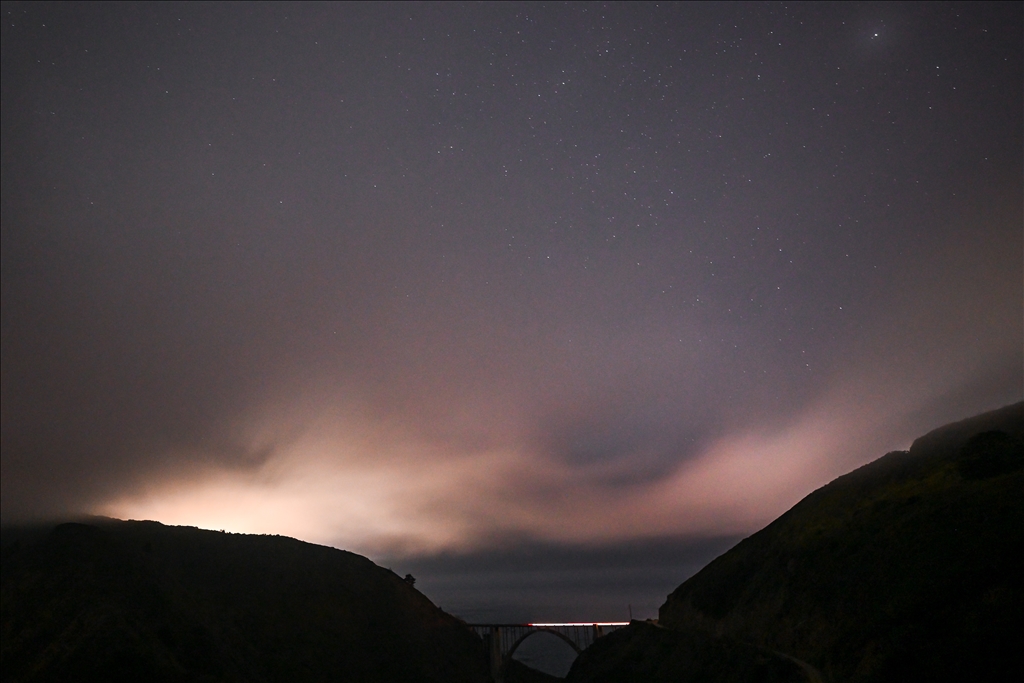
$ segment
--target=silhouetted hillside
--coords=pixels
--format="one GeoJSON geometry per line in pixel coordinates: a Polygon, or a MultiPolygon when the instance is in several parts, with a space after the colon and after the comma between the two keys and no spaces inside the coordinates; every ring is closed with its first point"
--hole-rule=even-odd
{"type": "Polygon", "coordinates": [[[457,619],[441,611],[403,579],[359,555],[282,537],[237,535],[145,522],[65,523],[48,531],[5,529],[2,559],[2,643],[0,649],[3,681],[249,681],[388,681],[484,682],[489,679],[482,642],[457,619]]]}
{"type": "Polygon", "coordinates": [[[817,667],[826,681],[985,681],[1024,680],[1024,445],[1024,402],[974,418],[938,429],[916,440],[909,452],[893,452],[815,491],[769,526],[738,544],[674,591],[660,610],[661,626],[722,636],[792,655],[817,667]]]}
{"type": "Polygon", "coordinates": [[[565,680],[565,679],[534,669],[523,663],[513,658],[507,662],[504,671],[504,683],[558,683],[565,680]]]}
{"type": "Polygon", "coordinates": [[[634,622],[627,627],[617,630],[598,640],[577,658],[566,680],[570,683],[709,683],[803,683],[806,678],[800,666],[782,656],[727,637],[718,637],[695,631],[675,631],[644,622],[634,622]]]}
{"type": "MultiPolygon", "coordinates": [[[[893,452],[815,491],[769,526],[738,544],[674,591],[662,607],[659,626],[638,622],[600,639],[575,662],[567,680],[573,683],[690,683],[830,681],[1024,681],[1020,642],[1024,627],[1024,407],[1023,403],[935,430],[915,442],[909,452],[893,452]]],[[[235,535],[143,522],[108,521],[34,529],[3,529],[0,674],[2,681],[484,681],[489,677],[482,642],[456,619],[438,609],[400,577],[358,555],[281,537],[235,535]]],[[[514,664],[509,679],[542,680],[545,676],[514,664]]]]}

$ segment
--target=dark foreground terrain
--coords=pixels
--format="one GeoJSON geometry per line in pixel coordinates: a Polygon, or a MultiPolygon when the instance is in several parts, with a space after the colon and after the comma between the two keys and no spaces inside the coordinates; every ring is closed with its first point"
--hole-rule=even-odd
{"type": "Polygon", "coordinates": [[[817,490],[763,530],[747,538],[676,589],[661,608],[658,626],[636,623],[603,639],[580,657],[567,678],[574,683],[616,682],[821,680],[826,681],[1024,681],[1024,402],[935,430],[914,442],[909,452],[893,452],[817,490]]]}
{"type": "Polygon", "coordinates": [[[2,563],[2,643],[0,649],[3,681],[147,682],[174,681],[278,681],[483,682],[489,679],[481,641],[455,618],[443,612],[401,578],[358,555],[282,537],[237,535],[145,522],[68,523],[46,529],[4,529],[2,563]]]}
{"type": "MultiPolygon", "coordinates": [[[[658,624],[636,622],[601,639],[579,657],[566,679],[572,683],[752,683],[1024,680],[1024,402],[935,430],[916,441],[908,452],[893,452],[815,491],[766,528],[744,540],[677,588],[662,607],[658,624]]],[[[457,619],[441,611],[403,579],[360,556],[283,537],[234,535],[155,523],[101,520],[34,528],[4,528],[2,538],[0,673],[1,681],[197,681],[488,682],[483,642],[457,619]]],[[[507,671],[506,683],[558,680],[514,662],[507,671]]]]}

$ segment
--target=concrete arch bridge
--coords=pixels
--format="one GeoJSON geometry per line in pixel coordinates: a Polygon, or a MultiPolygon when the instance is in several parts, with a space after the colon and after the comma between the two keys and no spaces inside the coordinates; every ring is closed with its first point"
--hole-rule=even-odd
{"type": "Polygon", "coordinates": [[[538,633],[551,633],[564,641],[578,654],[588,647],[598,638],[610,631],[628,625],[629,622],[592,622],[588,623],[539,623],[517,624],[469,624],[470,628],[483,638],[488,652],[491,674],[495,683],[502,683],[507,663],[521,644],[528,638],[538,633]]]}

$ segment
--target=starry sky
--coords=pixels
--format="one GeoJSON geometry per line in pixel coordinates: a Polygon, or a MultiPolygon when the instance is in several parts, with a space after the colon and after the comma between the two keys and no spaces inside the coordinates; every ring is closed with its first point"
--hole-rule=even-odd
{"type": "Polygon", "coordinates": [[[428,596],[468,614],[501,593],[534,618],[609,618],[628,598],[649,611],[700,565],[828,481],[946,422],[1022,399],[1024,392],[1022,184],[1023,11],[1020,3],[828,4],[86,4],[4,3],[2,37],[2,510],[4,522],[94,514],[256,533],[278,533],[358,551],[390,566],[415,569],[428,596]]]}

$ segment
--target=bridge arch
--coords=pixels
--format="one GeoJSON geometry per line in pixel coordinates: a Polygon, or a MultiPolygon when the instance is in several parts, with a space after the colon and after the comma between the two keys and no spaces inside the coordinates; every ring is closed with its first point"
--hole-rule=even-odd
{"type": "Polygon", "coordinates": [[[552,628],[538,627],[527,631],[516,640],[513,643],[510,647],[504,658],[503,665],[507,665],[508,661],[512,659],[514,654],[520,645],[527,639],[539,633],[550,633],[558,637],[570,646],[577,655],[581,654],[582,650],[573,640],[564,634],[552,628]]]}
{"type": "Polygon", "coordinates": [[[483,641],[488,653],[488,658],[492,679],[497,683],[503,683],[507,666],[513,655],[524,641],[535,632],[550,632],[568,644],[576,656],[609,630],[626,626],[629,622],[569,622],[565,623],[543,623],[467,624],[483,641]]]}

